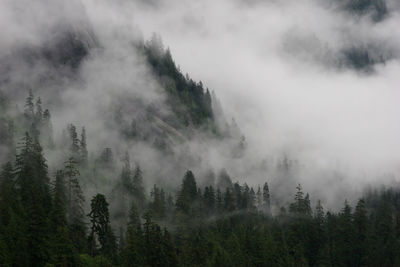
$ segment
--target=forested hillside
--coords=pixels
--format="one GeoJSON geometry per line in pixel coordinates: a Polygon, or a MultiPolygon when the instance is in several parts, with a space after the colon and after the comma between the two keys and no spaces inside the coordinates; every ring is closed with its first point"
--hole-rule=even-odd
{"type": "MultiPolygon", "coordinates": [[[[167,1],[49,0],[0,3],[0,29],[4,31],[4,40],[0,40],[0,266],[308,266],[400,266],[400,187],[398,180],[397,140],[390,139],[399,128],[392,121],[397,111],[392,102],[392,91],[380,87],[383,99],[367,90],[369,85],[394,85],[396,80],[374,79],[374,75],[398,58],[396,42],[384,46],[386,39],[366,34],[369,25],[379,32],[392,16],[396,17],[396,4],[385,0],[344,0],[308,1],[285,4],[250,0],[222,1],[209,9],[210,1],[197,5],[187,13],[185,8],[191,4],[171,4],[167,1]],[[131,18],[148,22],[146,16],[170,29],[168,38],[174,45],[164,44],[159,34],[139,30],[131,18]],[[321,26],[311,21],[309,29],[299,29],[297,19],[278,27],[275,22],[292,17],[321,19],[321,26]],[[328,14],[333,31],[323,35],[324,19],[328,14]],[[233,36],[244,29],[245,33],[237,40],[233,36]],[[365,23],[358,36],[357,23],[365,23]],[[189,56],[182,69],[179,61],[189,56]],[[205,73],[203,81],[192,79],[205,73]],[[160,12],[158,17],[150,17],[151,12],[160,12]],[[368,125],[359,119],[368,117],[368,125]],[[198,71],[197,64],[208,71],[198,71]],[[265,17],[270,27],[265,30],[265,17]]],[[[398,70],[392,65],[388,75],[398,70]]]]}
{"type": "MultiPolygon", "coordinates": [[[[399,246],[400,207],[398,203],[400,191],[391,189],[370,191],[352,207],[345,200],[340,212],[326,212],[318,200],[316,207],[311,207],[310,197],[298,184],[290,205],[283,206],[276,214],[271,214],[271,200],[274,196],[267,183],[256,188],[250,187],[246,184],[233,183],[226,171],[219,174],[215,182],[210,182],[203,187],[198,186],[194,174],[189,170],[183,176],[181,186],[170,192],[155,184],[151,189],[150,195],[144,194],[143,182],[146,178],[139,166],[132,168],[127,155],[122,170],[114,170],[120,173],[112,195],[108,197],[98,193],[85,200],[82,189],[87,161],[84,142],[74,143],[74,132],[72,129],[71,152],[75,149],[76,154],[65,162],[64,167],[51,176],[38,138],[27,133],[20,142],[15,162],[4,165],[0,177],[1,190],[0,199],[0,261],[2,266],[312,266],[396,266],[400,264],[398,252],[399,246]],[[108,202],[119,198],[118,206],[110,206],[108,202]],[[85,209],[85,201],[91,204],[89,210],[85,209]]],[[[110,158],[106,150],[101,159],[102,168],[106,168],[110,158]]]]}

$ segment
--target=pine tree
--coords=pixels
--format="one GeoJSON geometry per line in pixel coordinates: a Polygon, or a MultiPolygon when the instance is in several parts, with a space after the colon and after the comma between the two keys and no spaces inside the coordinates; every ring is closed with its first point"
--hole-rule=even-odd
{"type": "Polygon", "coordinates": [[[341,211],[339,215],[338,228],[338,247],[337,256],[341,264],[348,266],[354,266],[354,236],[353,217],[350,205],[348,203],[346,199],[344,207],[341,211]]]}
{"type": "Polygon", "coordinates": [[[43,116],[43,112],[41,98],[39,97],[36,102],[36,111],[35,115],[36,119],[36,122],[40,127],[42,122],[43,116]]]}
{"type": "Polygon", "coordinates": [[[176,254],[175,248],[170,234],[165,227],[164,230],[162,238],[162,251],[164,260],[163,265],[164,266],[171,266],[169,267],[179,266],[179,263],[178,258],[176,254]]]}
{"type": "Polygon", "coordinates": [[[70,150],[73,158],[77,159],[79,158],[79,141],[75,125],[71,124],[68,125],[68,130],[71,141],[70,150]]]}
{"type": "Polygon", "coordinates": [[[229,175],[225,169],[222,169],[219,174],[217,182],[217,188],[221,188],[219,189],[224,190],[227,188],[232,188],[233,184],[232,185],[232,181],[229,175]]]}
{"type": "Polygon", "coordinates": [[[137,163],[133,174],[132,183],[133,189],[132,187],[133,195],[134,197],[137,202],[140,209],[143,209],[144,205],[145,198],[143,182],[143,174],[141,169],[139,165],[137,163]]]}
{"type": "Polygon", "coordinates": [[[219,188],[217,188],[216,197],[216,209],[218,213],[221,212],[222,212],[223,208],[223,200],[221,192],[219,188]]]}
{"type": "Polygon", "coordinates": [[[296,187],[297,190],[294,201],[292,204],[290,204],[289,210],[294,214],[304,216],[311,216],[311,211],[309,195],[307,194],[304,198],[304,192],[303,194],[302,188],[300,184],[296,187]]]}
{"type": "MultiPolygon", "coordinates": [[[[122,192],[124,193],[133,194],[133,189],[132,172],[131,168],[129,155],[127,151],[126,153],[123,162],[124,164],[121,173],[120,177],[122,188],[122,192]]],[[[139,171],[140,173],[140,168],[139,171]]]]}
{"type": "Polygon", "coordinates": [[[53,127],[52,127],[50,111],[47,109],[46,109],[43,114],[42,136],[42,137],[45,143],[46,144],[51,148],[55,147],[54,146],[53,133],[53,127]]]}
{"type": "Polygon", "coordinates": [[[25,215],[24,220],[27,226],[27,240],[29,249],[27,250],[28,256],[28,261],[35,264],[44,265],[49,259],[49,212],[51,209],[51,198],[49,188],[49,178],[48,178],[46,161],[42,153],[42,149],[39,143],[31,138],[28,133],[26,133],[18,153],[16,161],[16,182],[19,194],[21,198],[21,202],[25,215]]]}
{"type": "Polygon", "coordinates": [[[326,245],[327,240],[325,222],[325,215],[323,207],[320,200],[318,200],[315,210],[314,219],[315,230],[312,237],[313,242],[311,243],[313,256],[315,260],[315,265],[327,265],[328,258],[327,255],[327,249],[326,245]]]}
{"type": "Polygon", "coordinates": [[[80,174],[76,166],[77,164],[71,156],[65,164],[64,170],[62,174],[65,178],[66,186],[66,202],[67,220],[69,225],[70,235],[72,241],[76,249],[81,252],[85,251],[86,245],[86,236],[85,215],[83,206],[85,201],[84,197],[79,181],[80,174]]]}
{"type": "Polygon", "coordinates": [[[0,237],[3,242],[1,248],[0,264],[6,266],[12,266],[13,263],[16,266],[28,266],[29,257],[26,252],[27,251],[27,240],[26,225],[24,219],[24,212],[18,192],[15,186],[14,173],[13,167],[10,162],[4,165],[4,166],[0,175],[0,237]]]}
{"type": "Polygon", "coordinates": [[[88,154],[86,138],[86,132],[85,127],[82,127],[81,134],[80,145],[79,149],[80,153],[80,163],[84,166],[86,166],[88,161],[88,154]]]}
{"type": "Polygon", "coordinates": [[[51,228],[52,230],[50,242],[51,244],[51,261],[54,265],[59,266],[72,266],[76,264],[75,259],[75,254],[73,246],[70,237],[68,228],[66,215],[67,199],[67,191],[65,183],[64,175],[62,171],[58,171],[56,175],[55,183],[53,193],[53,203],[51,212],[50,216],[51,220],[51,228]]]}
{"type": "Polygon", "coordinates": [[[159,189],[155,184],[151,192],[152,201],[150,204],[150,210],[153,217],[157,219],[161,219],[165,217],[166,204],[165,195],[163,189],[159,189]]]}
{"type": "Polygon", "coordinates": [[[357,204],[354,214],[354,220],[355,238],[356,244],[354,258],[355,256],[355,264],[358,266],[366,266],[366,249],[367,249],[366,245],[368,221],[366,208],[365,205],[365,201],[362,199],[360,199],[357,204]]]}
{"type": "Polygon", "coordinates": [[[216,200],[216,196],[214,190],[212,186],[207,187],[206,186],[205,189],[203,198],[205,202],[205,205],[207,209],[207,213],[210,215],[214,213],[215,212],[216,200]]]}
{"type": "Polygon", "coordinates": [[[177,209],[177,210],[185,214],[189,214],[190,210],[191,212],[191,207],[194,201],[196,200],[198,191],[197,186],[194,175],[193,174],[189,169],[185,174],[181,187],[180,192],[179,190],[176,203],[177,209]]]}
{"type": "Polygon", "coordinates": [[[98,194],[92,198],[91,203],[91,210],[88,215],[90,219],[91,227],[91,231],[89,237],[89,245],[90,253],[93,257],[97,251],[96,244],[97,239],[100,245],[99,253],[111,259],[115,259],[117,248],[116,239],[113,233],[110,225],[108,205],[105,196],[101,194],[98,194]]]}
{"type": "Polygon", "coordinates": [[[82,225],[83,223],[84,213],[83,208],[84,198],[82,190],[79,181],[80,173],[76,166],[77,162],[71,156],[65,163],[64,175],[65,175],[67,186],[67,208],[68,222],[71,224],[75,224],[82,225]]]}
{"type": "Polygon", "coordinates": [[[251,188],[249,193],[249,197],[248,208],[249,210],[254,211],[256,210],[256,194],[253,188],[251,188]]]}
{"type": "Polygon", "coordinates": [[[122,254],[124,266],[143,266],[144,264],[143,242],[143,235],[141,227],[141,223],[139,214],[135,205],[133,202],[130,209],[126,237],[126,247],[122,254]]]}
{"type": "Polygon", "coordinates": [[[231,192],[230,188],[226,188],[226,192],[225,190],[223,201],[224,205],[224,210],[227,212],[231,212],[235,210],[235,206],[233,193],[231,192]]]}
{"type": "Polygon", "coordinates": [[[263,188],[263,212],[268,215],[272,214],[271,213],[270,206],[270,196],[269,187],[267,182],[265,182],[263,188]]]}
{"type": "Polygon", "coordinates": [[[261,191],[261,187],[258,185],[256,196],[257,204],[257,210],[263,210],[263,196],[261,191]]]}
{"type": "Polygon", "coordinates": [[[32,90],[30,89],[28,93],[28,97],[26,99],[24,108],[24,112],[25,118],[29,121],[31,121],[34,116],[34,96],[32,90]]]}

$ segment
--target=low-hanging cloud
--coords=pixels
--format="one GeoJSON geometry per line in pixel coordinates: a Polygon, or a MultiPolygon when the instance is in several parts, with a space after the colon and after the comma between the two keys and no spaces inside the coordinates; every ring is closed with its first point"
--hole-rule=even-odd
{"type": "MultiPolygon", "coordinates": [[[[400,19],[397,7],[388,1],[389,14],[384,20],[377,23],[369,16],[354,16],[340,9],[337,5],[308,0],[304,1],[254,1],[250,2],[234,1],[204,1],[193,3],[189,1],[160,1],[161,8],[142,8],[138,5],[135,20],[145,32],[160,32],[182,68],[217,91],[227,112],[235,117],[247,137],[250,151],[258,156],[288,154],[311,168],[323,170],[338,168],[350,178],[336,179],[338,184],[359,188],[370,182],[392,182],[394,178],[381,179],[383,173],[393,173],[398,177],[400,154],[398,149],[399,143],[400,126],[397,116],[400,112],[398,83],[399,55],[398,46],[400,39],[395,28],[400,19]],[[371,57],[383,57],[383,63],[375,65],[372,73],[359,72],[345,66],[332,66],[343,60],[341,51],[354,47],[374,47],[378,51],[371,57]]],[[[312,173],[306,172],[306,178],[301,173],[297,179],[316,191],[327,179],[325,174],[316,172],[312,173]]]]}

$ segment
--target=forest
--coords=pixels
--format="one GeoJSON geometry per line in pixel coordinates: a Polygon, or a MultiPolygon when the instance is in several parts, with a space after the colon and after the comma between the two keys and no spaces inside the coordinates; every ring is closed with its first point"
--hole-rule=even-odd
{"type": "Polygon", "coordinates": [[[369,189],[353,208],[345,199],[338,200],[342,208],[338,211],[325,211],[320,201],[312,208],[309,194],[305,192],[300,184],[293,184],[293,194],[291,202],[272,211],[271,201],[274,197],[273,188],[269,188],[268,181],[255,187],[233,181],[225,169],[216,175],[211,172],[200,187],[193,172],[189,170],[182,174],[180,187],[165,189],[156,183],[150,188],[145,188],[146,174],[137,163],[132,166],[128,152],[123,158],[120,170],[116,167],[111,149],[106,147],[98,157],[90,157],[86,146],[89,140],[83,127],[79,138],[75,125],[69,124],[65,132],[65,144],[56,144],[53,139],[50,110],[42,108],[41,100],[30,91],[25,103],[25,108],[15,125],[10,118],[2,116],[2,143],[8,143],[15,154],[2,168],[0,180],[0,266],[379,266],[398,266],[400,243],[400,191],[394,188],[369,189]],[[87,198],[87,188],[99,173],[118,173],[110,194],[94,193],[87,198]],[[62,168],[50,172],[41,142],[48,149],[64,147],[67,152],[62,168]],[[13,132],[27,130],[13,148],[13,132]]]}
{"type": "Polygon", "coordinates": [[[0,31],[6,32],[0,40],[0,267],[33,267],[228,266],[316,266],[326,267],[400,266],[400,199],[398,139],[398,93],[396,88],[399,52],[395,34],[400,5],[388,0],[262,1],[245,0],[225,1],[215,4],[208,0],[198,5],[176,1],[40,0],[23,2],[0,1],[0,31]],[[163,29],[171,46],[165,46],[159,33],[149,33],[153,29],[163,29]],[[145,26],[143,33],[137,25],[145,26]]]}

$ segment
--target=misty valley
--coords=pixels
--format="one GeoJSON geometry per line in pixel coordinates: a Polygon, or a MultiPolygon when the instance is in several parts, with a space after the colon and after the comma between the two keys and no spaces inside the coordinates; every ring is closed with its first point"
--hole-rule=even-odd
{"type": "Polygon", "coordinates": [[[335,0],[267,1],[245,0],[202,1],[132,0],[60,0],[12,1],[0,0],[0,131],[0,266],[105,266],[400,266],[400,159],[399,148],[400,124],[398,120],[400,109],[398,83],[400,35],[394,30],[400,21],[400,4],[390,0],[335,0]]]}

